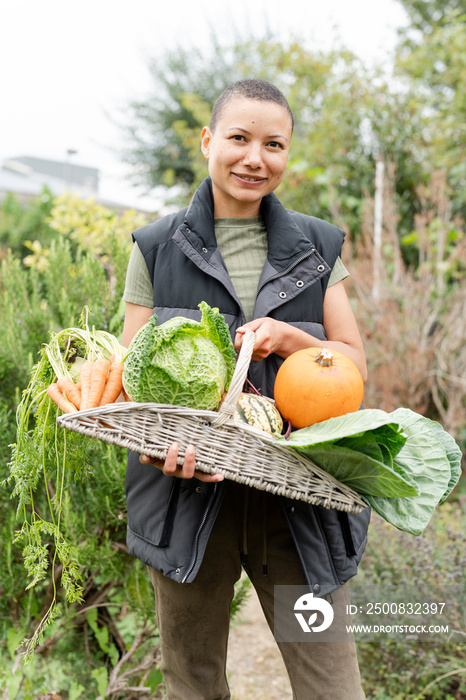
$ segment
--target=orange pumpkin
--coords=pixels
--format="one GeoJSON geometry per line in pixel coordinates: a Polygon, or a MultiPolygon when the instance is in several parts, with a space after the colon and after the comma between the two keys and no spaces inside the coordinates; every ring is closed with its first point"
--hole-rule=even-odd
{"type": "Polygon", "coordinates": [[[294,352],[284,361],[277,373],[274,389],[274,396],[277,408],[285,420],[289,420],[294,428],[303,428],[324,420],[358,410],[363,400],[364,384],[360,372],[352,360],[342,353],[333,350],[314,348],[308,348],[294,352]]]}

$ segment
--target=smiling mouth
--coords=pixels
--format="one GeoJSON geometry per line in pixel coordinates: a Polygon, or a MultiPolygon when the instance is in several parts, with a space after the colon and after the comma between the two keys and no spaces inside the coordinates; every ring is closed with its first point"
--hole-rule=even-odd
{"type": "Polygon", "coordinates": [[[261,177],[257,177],[233,173],[236,177],[242,180],[253,183],[257,183],[262,182],[266,180],[266,178],[261,177]]]}

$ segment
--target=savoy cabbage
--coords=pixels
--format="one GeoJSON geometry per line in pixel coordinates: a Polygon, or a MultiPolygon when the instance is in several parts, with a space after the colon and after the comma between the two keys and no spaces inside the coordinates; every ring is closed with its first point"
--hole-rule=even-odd
{"type": "Polygon", "coordinates": [[[202,301],[199,305],[202,315],[200,322],[182,317],[175,317],[158,326],[155,315],[138,331],[131,342],[124,363],[123,383],[125,390],[132,401],[177,405],[206,410],[217,410],[224,392],[228,389],[235,367],[236,355],[227,324],[217,309],[202,301]]]}

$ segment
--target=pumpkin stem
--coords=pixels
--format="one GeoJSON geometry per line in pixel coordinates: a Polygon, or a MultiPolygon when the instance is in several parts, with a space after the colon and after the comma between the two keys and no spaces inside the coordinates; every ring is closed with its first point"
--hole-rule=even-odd
{"type": "Polygon", "coordinates": [[[326,349],[322,349],[319,354],[315,357],[315,361],[319,364],[324,367],[328,367],[333,365],[333,361],[334,355],[330,350],[326,349]]]}

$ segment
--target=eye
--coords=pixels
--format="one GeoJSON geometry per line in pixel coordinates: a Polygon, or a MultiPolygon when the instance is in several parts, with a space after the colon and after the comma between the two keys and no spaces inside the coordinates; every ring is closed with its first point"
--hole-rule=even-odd
{"type": "Polygon", "coordinates": [[[284,147],[282,143],[280,142],[274,141],[272,141],[266,144],[274,149],[283,149],[284,147]]]}
{"type": "Polygon", "coordinates": [[[244,135],[240,134],[235,134],[230,137],[233,140],[240,141],[244,141],[246,140],[244,135]]]}

